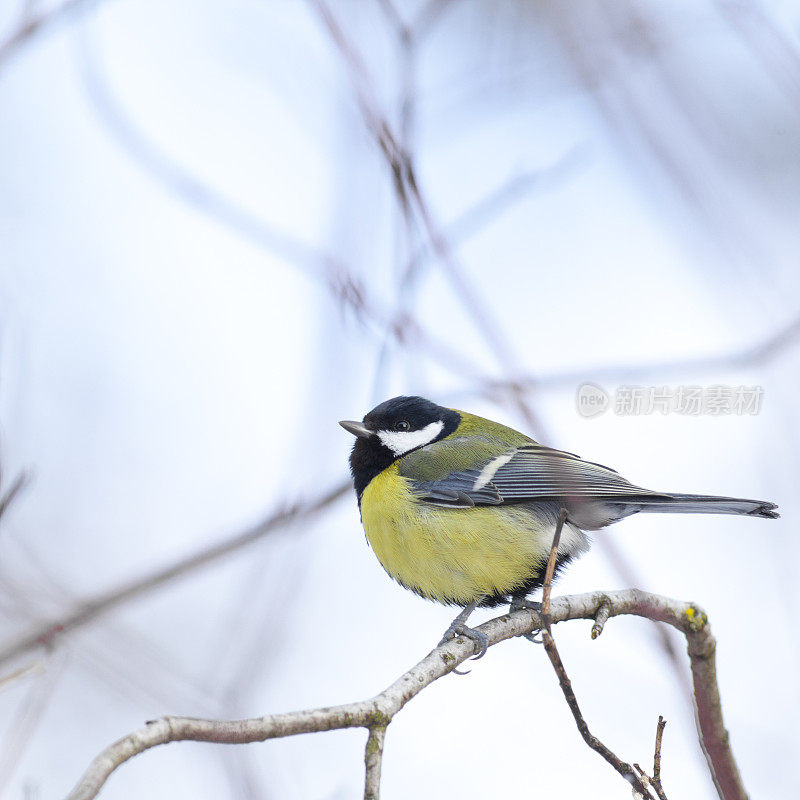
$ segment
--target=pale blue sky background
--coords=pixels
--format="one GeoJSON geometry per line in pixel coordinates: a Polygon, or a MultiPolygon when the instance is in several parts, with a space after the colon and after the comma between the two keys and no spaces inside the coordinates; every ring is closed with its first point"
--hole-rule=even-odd
{"type": "MultiPolygon", "coordinates": [[[[555,445],[619,469],[628,479],[656,489],[741,495],[780,502],[783,518],[777,522],[727,517],[634,517],[601,534],[626,555],[642,587],[706,607],[716,635],[725,720],[751,797],[789,797],[796,793],[798,676],[797,345],[792,338],[766,362],[668,370],[660,364],[743,351],[790,326],[800,313],[800,74],[798,5],[791,2],[443,2],[417,31],[409,143],[432,215],[454,245],[458,284],[428,249],[412,292],[397,289],[409,253],[429,242],[419,225],[408,237],[384,159],[363,121],[350,76],[315,7],[295,0],[214,2],[91,2],[0,61],[0,455],[6,480],[24,468],[33,480],[3,520],[0,535],[0,646],[35,623],[255,522],[278,506],[315,495],[345,477],[350,438],[337,425],[396,393],[418,393],[530,430],[507,395],[487,395],[480,377],[544,379],[526,395],[555,445]],[[748,417],[578,416],[573,396],[580,381],[595,379],[612,392],[619,383],[763,385],[763,412],[748,417]],[[362,282],[374,306],[388,316],[401,298],[432,338],[456,351],[468,369],[436,360],[425,348],[390,345],[380,370],[381,325],[359,319],[332,294],[319,254],[334,258],[362,282]],[[508,348],[501,364],[458,295],[466,285],[508,348]],[[485,203],[512,180],[522,188],[504,202],[485,203]]],[[[64,795],[100,748],[161,713],[237,718],[372,696],[429,651],[453,614],[393,585],[366,545],[353,496],[322,517],[291,528],[144,598],[0,670],[41,660],[45,670],[0,692],[0,797],[45,799],[64,795]]],[[[393,722],[387,737],[383,797],[500,796],[629,797],[627,787],[580,741],[544,653],[525,641],[495,647],[465,678],[447,677],[422,694],[393,722]]],[[[555,634],[590,726],[624,759],[648,764],[658,714],[665,715],[664,782],[670,797],[714,798],[680,686],[643,622],[619,619],[592,643],[588,624],[560,625],[555,634]]],[[[235,748],[178,743],[133,760],[110,779],[102,797],[342,799],[361,795],[363,733],[350,731],[235,748]]],[[[329,8],[363,61],[362,87],[397,130],[404,78],[402,52],[385,3],[333,2],[329,8]]],[[[627,586],[597,546],[562,578],[559,593],[627,586]]],[[[0,43],[15,29],[21,3],[4,2],[0,43]]],[[[426,4],[395,2],[404,20],[416,19],[426,4]]]]}

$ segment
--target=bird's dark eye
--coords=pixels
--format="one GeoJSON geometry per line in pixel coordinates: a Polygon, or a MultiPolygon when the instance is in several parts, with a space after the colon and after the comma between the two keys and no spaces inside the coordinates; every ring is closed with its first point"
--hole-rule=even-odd
{"type": "Polygon", "coordinates": [[[400,431],[408,431],[410,428],[410,423],[404,420],[400,420],[395,425],[395,430],[400,431]]]}

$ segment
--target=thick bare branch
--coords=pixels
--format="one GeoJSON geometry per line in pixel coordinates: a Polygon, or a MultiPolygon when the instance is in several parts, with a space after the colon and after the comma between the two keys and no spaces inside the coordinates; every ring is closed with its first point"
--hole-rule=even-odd
{"type": "MultiPolygon", "coordinates": [[[[234,721],[220,721],[175,717],[164,717],[121,739],[107,748],[94,760],[67,800],[88,800],[94,797],[114,770],[133,756],[158,745],[184,740],[239,744],[304,733],[356,727],[373,728],[386,725],[407,703],[427,686],[451,671],[473,655],[474,643],[462,636],[435,649],[381,693],[370,699],[345,705],[234,721]]],[[[715,643],[705,613],[695,605],[637,590],[605,593],[599,592],[555,598],[551,601],[550,620],[552,624],[577,619],[594,620],[600,607],[607,604],[610,617],[630,614],[669,624],[686,636],[697,701],[701,736],[718,784],[726,788],[725,800],[747,800],[724,726],[715,669],[715,643]]],[[[487,635],[491,646],[511,637],[524,635],[543,627],[545,622],[541,614],[531,609],[523,609],[488,621],[478,628],[487,635]]]]}

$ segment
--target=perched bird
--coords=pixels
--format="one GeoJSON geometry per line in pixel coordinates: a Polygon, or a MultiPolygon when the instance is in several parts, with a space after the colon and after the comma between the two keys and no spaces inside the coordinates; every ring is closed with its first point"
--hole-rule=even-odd
{"type": "Polygon", "coordinates": [[[557,553],[556,572],[589,548],[589,541],[582,530],[596,530],[638,512],[739,514],[767,518],[778,517],[774,503],[736,498],[656,492],[633,485],[609,468],[539,444],[527,436],[501,424],[462,411],[446,408],[418,396],[399,396],[379,404],[360,421],[343,421],[338,424],[357,437],[350,456],[350,466],[366,537],[383,567],[394,580],[425,598],[464,608],[446,632],[442,642],[459,633],[474,640],[478,658],[489,644],[484,634],[466,626],[467,617],[478,606],[488,607],[509,603],[512,609],[537,605],[526,601],[526,595],[541,586],[560,513],[563,525],[557,553]]]}

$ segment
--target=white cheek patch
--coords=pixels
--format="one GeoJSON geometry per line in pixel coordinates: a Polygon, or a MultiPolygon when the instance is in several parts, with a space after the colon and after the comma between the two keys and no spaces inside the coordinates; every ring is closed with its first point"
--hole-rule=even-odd
{"type": "Polygon", "coordinates": [[[397,456],[401,455],[431,442],[440,434],[444,426],[443,421],[435,421],[416,431],[378,431],[377,435],[381,442],[397,456]]]}

